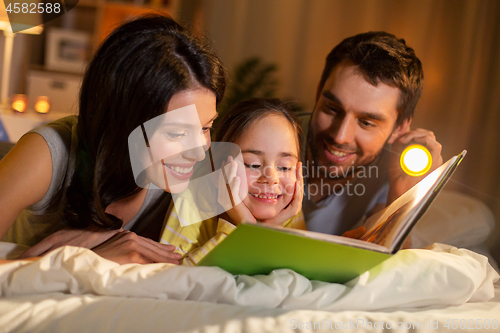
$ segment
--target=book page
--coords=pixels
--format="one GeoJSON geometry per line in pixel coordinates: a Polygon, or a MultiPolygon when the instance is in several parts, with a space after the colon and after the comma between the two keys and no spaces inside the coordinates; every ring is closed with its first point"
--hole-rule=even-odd
{"type": "Polygon", "coordinates": [[[416,223],[416,218],[424,206],[429,204],[429,198],[432,192],[443,179],[445,175],[449,177],[451,175],[446,172],[457,159],[456,155],[440,167],[427,176],[404,194],[383,210],[369,218],[364,224],[368,231],[359,239],[383,246],[393,251],[395,246],[401,239],[405,231],[416,223]]]}
{"type": "Polygon", "coordinates": [[[379,252],[388,253],[388,249],[386,247],[373,243],[351,238],[335,235],[326,234],[317,232],[303,230],[297,229],[286,228],[278,226],[264,225],[266,224],[259,223],[259,226],[266,228],[278,230],[282,232],[293,234],[305,237],[322,241],[361,248],[362,248],[379,252]]]}

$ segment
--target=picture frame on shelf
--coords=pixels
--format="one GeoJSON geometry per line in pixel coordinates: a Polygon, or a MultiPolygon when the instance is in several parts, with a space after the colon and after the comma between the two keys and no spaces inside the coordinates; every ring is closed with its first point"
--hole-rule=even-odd
{"type": "Polygon", "coordinates": [[[50,28],[47,32],[45,62],[45,67],[50,70],[78,73],[83,73],[88,63],[91,50],[91,34],[83,31],[54,28],[50,28]]]}

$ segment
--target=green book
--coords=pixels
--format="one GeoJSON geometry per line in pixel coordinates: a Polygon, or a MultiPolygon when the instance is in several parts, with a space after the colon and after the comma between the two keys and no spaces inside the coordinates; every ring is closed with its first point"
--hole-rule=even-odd
{"type": "Polygon", "coordinates": [[[217,266],[233,274],[243,274],[247,275],[268,274],[276,269],[291,269],[311,280],[318,280],[327,282],[344,283],[371,269],[390,257],[399,250],[412,228],[424,213],[464,157],[466,151],[454,157],[430,174],[386,208],[365,221],[367,231],[359,240],[339,236],[252,223],[242,223],[223,241],[204,257],[197,266],[217,266]]]}

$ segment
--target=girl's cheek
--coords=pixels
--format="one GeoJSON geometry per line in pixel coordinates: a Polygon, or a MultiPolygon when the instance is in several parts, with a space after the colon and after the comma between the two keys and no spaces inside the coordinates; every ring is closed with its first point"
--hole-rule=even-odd
{"type": "Polygon", "coordinates": [[[295,191],[296,177],[294,176],[292,177],[290,177],[282,178],[282,183],[284,187],[285,194],[290,197],[290,201],[295,191]]]}
{"type": "Polygon", "coordinates": [[[246,174],[247,181],[248,191],[254,193],[257,191],[258,191],[257,180],[257,178],[254,174],[253,176],[253,172],[249,171],[247,171],[246,174]]]}

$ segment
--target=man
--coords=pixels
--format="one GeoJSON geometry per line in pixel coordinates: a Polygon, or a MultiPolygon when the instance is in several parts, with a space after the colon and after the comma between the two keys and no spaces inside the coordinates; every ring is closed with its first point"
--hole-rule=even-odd
{"type": "Polygon", "coordinates": [[[345,39],[330,52],[317,89],[316,102],[309,125],[307,141],[304,176],[306,182],[303,209],[308,230],[332,234],[342,234],[358,225],[363,218],[386,206],[423,178],[405,175],[399,164],[400,154],[405,147],[413,143],[421,144],[429,148],[433,161],[431,171],[442,164],[441,149],[432,132],[423,129],[409,130],[414,110],[423,89],[423,72],[420,60],[416,56],[413,50],[406,45],[404,40],[384,32],[369,32],[345,39]]]}

